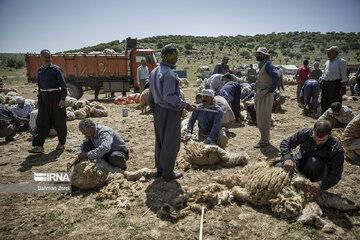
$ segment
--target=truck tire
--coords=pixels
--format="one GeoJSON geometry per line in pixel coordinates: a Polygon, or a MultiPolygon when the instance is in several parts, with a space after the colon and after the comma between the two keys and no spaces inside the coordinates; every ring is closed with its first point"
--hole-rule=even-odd
{"type": "Polygon", "coordinates": [[[68,89],[70,93],[70,96],[76,98],[76,99],[80,99],[81,98],[83,94],[83,90],[82,87],[80,87],[74,84],[68,83],[66,84],[68,89]]]}

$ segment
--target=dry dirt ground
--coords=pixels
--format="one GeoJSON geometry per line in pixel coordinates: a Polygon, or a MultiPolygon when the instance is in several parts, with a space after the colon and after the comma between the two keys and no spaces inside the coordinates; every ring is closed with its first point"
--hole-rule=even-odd
{"type": "MultiPolygon", "coordinates": [[[[215,182],[216,177],[230,174],[240,167],[226,168],[216,165],[186,171],[183,178],[168,183],[158,179],[151,179],[145,182],[130,182],[138,192],[138,196],[127,196],[129,191],[120,192],[118,199],[130,198],[130,210],[120,210],[117,206],[117,200],[96,201],[95,196],[99,190],[85,191],[73,188],[72,194],[0,194],[1,213],[0,224],[0,239],[199,239],[200,214],[194,213],[175,222],[159,219],[156,214],[163,202],[169,203],[187,187],[202,187],[215,182]],[[146,210],[152,208],[145,216],[141,217],[146,210]]],[[[324,216],[336,225],[338,230],[333,234],[326,234],[312,226],[303,226],[291,220],[276,218],[268,207],[256,206],[242,202],[236,202],[230,205],[214,207],[205,213],[204,220],[203,239],[360,239],[360,218],[358,213],[346,213],[331,209],[323,208],[324,216]]],[[[29,133],[22,134],[16,141],[7,144],[0,138],[0,182],[4,184],[19,183],[34,183],[33,172],[60,172],[66,170],[66,165],[74,154],[83,137],[78,130],[78,120],[68,122],[68,137],[65,151],[55,151],[57,138],[47,139],[45,146],[45,155],[31,155],[27,151],[31,146],[31,137],[29,133]]],[[[295,86],[286,86],[285,93],[288,97],[280,113],[273,114],[274,126],[271,130],[271,145],[263,150],[254,149],[253,145],[259,140],[259,133],[255,126],[239,123],[230,129],[230,140],[227,150],[233,152],[246,151],[250,157],[250,163],[267,160],[279,156],[279,143],[285,138],[305,127],[312,127],[316,120],[301,115],[295,99],[295,86]]],[[[122,117],[122,107],[109,102],[104,102],[109,111],[109,116],[105,118],[93,118],[96,123],[110,126],[124,138],[130,151],[130,158],[128,162],[128,170],[132,171],[146,167],[154,168],[154,132],[152,115],[142,114],[137,105],[125,106],[129,111],[129,117],[122,117]]],[[[345,160],[342,180],[330,190],[359,203],[360,165],[345,160]]],[[[34,99],[36,95],[36,84],[28,84],[21,86],[15,86],[24,97],[34,99]]],[[[196,87],[184,88],[187,100],[194,102],[196,87]]],[[[360,102],[347,100],[344,104],[352,106],[357,115],[360,111],[360,102]]],[[[85,93],[82,99],[92,99],[94,94],[90,91],[85,93]]],[[[182,145],[180,152],[184,150],[182,145]]]]}

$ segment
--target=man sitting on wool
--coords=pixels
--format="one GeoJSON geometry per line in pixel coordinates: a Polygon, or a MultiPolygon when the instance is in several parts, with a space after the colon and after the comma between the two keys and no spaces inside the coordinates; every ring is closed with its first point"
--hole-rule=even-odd
{"type": "Polygon", "coordinates": [[[276,166],[283,167],[285,171],[291,172],[297,170],[303,174],[312,181],[312,191],[316,194],[321,190],[326,190],[337,184],[340,180],[342,175],[344,158],[344,151],[339,143],[331,135],[331,123],[326,120],[322,121],[317,121],[313,128],[304,128],[288,138],[282,141],[280,145],[280,149],[283,162],[278,163],[276,166]],[[300,145],[299,152],[294,155],[291,154],[291,150],[296,148],[300,145]]]}
{"type": "Polygon", "coordinates": [[[126,168],[126,162],[129,157],[129,152],[125,145],[125,143],[121,137],[112,129],[106,126],[97,125],[89,119],[85,118],[79,122],[79,129],[86,138],[80,146],[77,152],[78,158],[83,159],[95,160],[101,158],[105,160],[110,164],[125,170],[126,168]]]}
{"type": "Polygon", "coordinates": [[[29,122],[30,114],[33,110],[30,104],[25,102],[25,98],[21,97],[18,97],[16,100],[17,105],[16,105],[12,108],[12,112],[18,117],[28,119],[22,123],[24,124],[21,124],[19,129],[17,130],[20,131],[25,131],[29,129],[29,122]]]}
{"type": "Polygon", "coordinates": [[[192,138],[192,134],[195,122],[198,120],[198,128],[199,126],[198,139],[200,141],[204,141],[205,144],[210,144],[216,142],[220,147],[225,148],[228,140],[225,133],[221,130],[221,126],[222,116],[223,115],[221,107],[214,103],[214,92],[209,89],[203,89],[201,95],[202,93],[202,104],[198,104],[198,108],[202,108],[211,110],[215,110],[217,112],[211,112],[199,110],[194,111],[191,116],[188,123],[187,130],[186,140],[188,141],[192,138]]]}
{"type": "Polygon", "coordinates": [[[324,112],[319,118],[318,120],[327,120],[331,122],[333,128],[345,128],[350,121],[355,117],[355,115],[352,110],[348,107],[347,106],[343,106],[340,102],[335,102],[331,104],[329,109],[324,112]]]}

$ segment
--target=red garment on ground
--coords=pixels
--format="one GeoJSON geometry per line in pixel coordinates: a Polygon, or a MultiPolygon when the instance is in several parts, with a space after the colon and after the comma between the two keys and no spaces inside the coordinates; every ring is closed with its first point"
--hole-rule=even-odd
{"type": "Polygon", "coordinates": [[[298,68],[297,73],[299,77],[299,78],[298,82],[301,83],[302,83],[309,79],[308,76],[311,71],[312,70],[308,67],[303,66],[303,67],[298,68]]]}

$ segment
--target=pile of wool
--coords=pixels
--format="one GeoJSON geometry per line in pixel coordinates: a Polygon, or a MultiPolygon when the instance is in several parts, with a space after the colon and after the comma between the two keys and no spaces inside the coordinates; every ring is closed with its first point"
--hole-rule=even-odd
{"type": "Polygon", "coordinates": [[[204,205],[205,210],[209,209],[217,205],[224,205],[228,204],[232,202],[234,198],[232,192],[228,190],[223,186],[219,184],[210,184],[210,185],[197,189],[192,189],[184,188],[185,193],[179,196],[175,200],[175,205],[183,209],[180,211],[180,215],[183,214],[188,214],[189,211],[197,212],[200,213],[204,205]]]}
{"type": "Polygon", "coordinates": [[[19,93],[11,91],[9,92],[5,95],[5,104],[8,104],[9,106],[17,104],[16,103],[17,96],[18,97],[20,96],[19,93]]]}
{"type": "Polygon", "coordinates": [[[9,92],[13,92],[17,93],[19,91],[17,89],[13,88],[1,88],[0,86],[0,92],[4,93],[6,96],[9,92]]]}
{"type": "Polygon", "coordinates": [[[102,188],[95,196],[95,199],[98,201],[102,201],[106,199],[114,200],[117,199],[119,194],[124,186],[128,184],[122,175],[119,179],[112,181],[107,185],[102,188]]]}
{"type": "Polygon", "coordinates": [[[93,117],[107,117],[108,115],[108,111],[106,107],[102,105],[98,102],[95,101],[90,104],[90,116],[93,117]]]}
{"type": "Polygon", "coordinates": [[[331,224],[321,218],[322,213],[318,204],[323,206],[335,208],[341,210],[356,210],[360,207],[347,199],[341,198],[340,196],[323,191],[320,192],[317,198],[311,193],[311,182],[307,179],[297,174],[285,172],[282,168],[272,167],[268,162],[262,162],[250,165],[235,174],[228,176],[219,178],[218,182],[227,186],[232,192],[235,199],[243,200],[258,205],[268,205],[276,215],[285,218],[298,219],[299,223],[314,224],[320,227],[323,227],[323,231],[333,231],[334,229],[331,224]]]}
{"type": "Polygon", "coordinates": [[[76,119],[75,113],[67,110],[66,113],[66,120],[68,121],[72,121],[76,119]]]}
{"type": "Polygon", "coordinates": [[[87,117],[104,117],[108,116],[108,111],[106,107],[95,101],[90,103],[88,100],[77,100],[73,98],[69,97],[67,97],[65,101],[65,105],[67,106],[66,111],[67,109],[67,120],[70,121],[76,119],[83,119],[87,117]]]}
{"type": "Polygon", "coordinates": [[[189,141],[185,144],[184,148],[185,152],[181,156],[185,161],[190,163],[194,165],[201,165],[199,166],[206,165],[220,164],[223,166],[230,167],[240,165],[246,165],[248,161],[249,157],[246,153],[242,152],[238,153],[230,153],[216,145],[206,145],[202,142],[189,141]]]}
{"type": "Polygon", "coordinates": [[[103,186],[115,179],[120,178],[123,172],[119,168],[109,165],[106,161],[102,159],[98,159],[93,162],[86,160],[80,160],[74,157],[68,166],[68,170],[71,174],[71,184],[76,187],[81,189],[85,189],[98,188],[103,186]]]}
{"type": "Polygon", "coordinates": [[[77,99],[72,97],[67,96],[65,99],[65,107],[72,107],[72,109],[75,105],[77,101],[77,99]]]}
{"type": "Polygon", "coordinates": [[[154,169],[142,168],[142,169],[132,172],[127,171],[126,170],[124,174],[126,179],[130,181],[136,181],[142,179],[140,178],[145,179],[152,178],[156,177],[157,172],[156,169],[154,169]]]}

